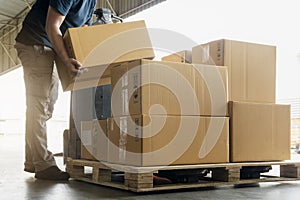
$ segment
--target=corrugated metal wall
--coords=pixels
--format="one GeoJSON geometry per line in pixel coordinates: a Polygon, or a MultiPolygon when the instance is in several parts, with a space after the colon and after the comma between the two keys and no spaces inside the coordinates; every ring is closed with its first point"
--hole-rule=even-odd
{"type": "MultiPolygon", "coordinates": [[[[0,29],[0,75],[1,75],[21,65],[20,64],[16,54],[16,50],[14,48],[15,41],[14,40],[17,34],[21,27],[21,24],[25,16],[29,9],[27,8],[25,3],[24,5],[24,10],[20,13],[16,13],[16,17],[0,29]]],[[[125,18],[135,14],[166,0],[109,0],[109,4],[107,0],[97,0],[96,8],[104,7],[108,8],[112,8],[117,14],[123,18],[125,18]]],[[[29,3],[32,4],[32,1],[28,1],[29,3]]]]}
{"type": "MultiPolygon", "coordinates": [[[[2,24],[3,25],[0,29],[0,75],[1,75],[20,66],[20,64],[16,51],[14,47],[15,42],[15,38],[21,27],[22,22],[26,14],[29,10],[28,4],[24,3],[24,6],[22,11],[18,13],[12,18],[8,20],[6,25],[2,24]]],[[[14,8],[10,7],[9,10],[13,9],[14,8]]],[[[31,5],[33,1],[30,1],[31,5]]]]}
{"type": "MultiPolygon", "coordinates": [[[[109,0],[110,3],[113,8],[117,14],[118,15],[124,18],[126,18],[137,13],[142,11],[155,5],[166,0],[126,0],[128,1],[122,0],[109,0]]],[[[103,7],[110,8],[109,3],[108,5],[107,0],[98,0],[97,3],[97,7],[103,7]]]]}
{"type": "Polygon", "coordinates": [[[17,28],[15,28],[15,29],[11,31],[9,30],[1,30],[2,33],[0,34],[2,35],[0,41],[0,74],[2,74],[16,67],[20,64],[16,54],[16,51],[13,45],[14,45],[15,41],[14,40],[19,29],[17,28]]]}

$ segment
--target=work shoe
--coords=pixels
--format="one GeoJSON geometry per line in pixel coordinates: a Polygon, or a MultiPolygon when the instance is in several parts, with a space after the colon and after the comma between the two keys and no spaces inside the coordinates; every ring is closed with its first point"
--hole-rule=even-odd
{"type": "Polygon", "coordinates": [[[52,166],[42,171],[41,171],[35,173],[35,178],[40,179],[46,180],[61,181],[67,181],[70,177],[70,175],[66,172],[61,171],[57,166],[52,166]]]}
{"type": "Polygon", "coordinates": [[[153,176],[153,184],[155,185],[170,184],[173,182],[171,180],[167,178],[161,177],[154,175],[153,176]]]}

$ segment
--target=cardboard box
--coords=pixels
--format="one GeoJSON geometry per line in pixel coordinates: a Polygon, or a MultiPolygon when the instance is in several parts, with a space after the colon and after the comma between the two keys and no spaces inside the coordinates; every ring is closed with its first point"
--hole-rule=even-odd
{"type": "Polygon", "coordinates": [[[229,162],[229,139],[228,141],[229,121],[227,117],[211,117],[189,116],[159,116],[135,115],[133,116],[116,117],[109,119],[109,154],[108,161],[113,163],[137,166],[171,165],[186,164],[219,163],[229,162]]]}
{"type": "Polygon", "coordinates": [[[76,74],[71,74],[67,68],[64,64],[60,59],[56,59],[55,62],[62,87],[63,91],[72,91],[79,90],[101,86],[111,84],[110,69],[114,64],[112,64],[107,67],[107,65],[101,65],[93,67],[82,67],[82,70],[87,70],[79,76],[74,75],[76,74]]]}
{"type": "Polygon", "coordinates": [[[290,160],[290,105],[269,104],[238,102],[229,102],[230,122],[230,158],[231,162],[267,161],[290,160]]]}
{"type": "Polygon", "coordinates": [[[275,103],[276,97],[276,47],[267,45],[257,44],[223,39],[221,40],[213,41],[206,44],[200,45],[192,48],[192,59],[193,63],[210,64],[220,66],[228,66],[229,80],[228,88],[229,100],[236,101],[254,102],[271,103],[275,103]]]}
{"type": "Polygon", "coordinates": [[[117,66],[111,69],[112,77],[112,115],[115,116],[137,115],[141,114],[148,115],[173,115],[218,116],[227,116],[227,67],[213,67],[205,65],[194,65],[181,63],[157,61],[145,60],[142,59],[117,66]]]}
{"type": "Polygon", "coordinates": [[[108,147],[108,137],[107,124],[107,120],[94,120],[90,121],[82,121],[81,124],[81,142],[82,140],[81,149],[81,159],[91,160],[102,161],[107,161],[108,147]]]}
{"type": "Polygon", "coordinates": [[[192,63],[192,51],[188,50],[183,50],[185,51],[181,51],[167,56],[161,58],[162,61],[181,62],[179,63],[192,63]]]}
{"type": "MultiPolygon", "coordinates": [[[[114,63],[120,63],[143,58],[154,59],[154,53],[148,32],[144,21],[134,21],[136,22],[131,22],[111,24],[90,26],[89,27],[71,28],[67,30],[64,36],[64,42],[67,50],[70,57],[75,58],[83,64],[83,68],[87,68],[90,70],[81,77],[76,79],[76,85],[74,85],[75,77],[69,73],[67,69],[59,59],[58,61],[58,71],[62,84],[64,90],[81,89],[91,86],[92,87],[98,86],[100,78],[109,78],[109,70],[104,70],[110,65],[114,63]],[[103,73],[103,77],[99,76],[103,73]]],[[[110,84],[108,79],[102,84],[110,84]]]]}

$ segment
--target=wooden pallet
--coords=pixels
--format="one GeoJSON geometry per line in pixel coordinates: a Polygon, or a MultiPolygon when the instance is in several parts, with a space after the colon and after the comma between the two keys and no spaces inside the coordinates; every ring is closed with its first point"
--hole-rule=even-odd
{"type": "Polygon", "coordinates": [[[261,162],[239,163],[210,164],[192,165],[186,165],[166,166],[162,167],[158,166],[152,167],[139,167],[120,165],[83,160],[74,160],[69,158],[66,163],[67,171],[71,176],[71,178],[82,181],[115,188],[137,192],[144,192],[170,190],[193,188],[211,187],[218,186],[233,185],[248,184],[264,182],[291,181],[300,180],[300,162],[285,161],[281,162],[261,162]],[[182,183],[159,185],[153,185],[153,175],[162,171],[181,172],[185,170],[192,171],[203,170],[207,170],[211,172],[206,176],[193,183],[182,183]],[[274,168],[279,167],[279,171],[278,175],[268,175],[260,174],[259,178],[240,179],[241,169],[248,167],[263,167],[274,166],[270,173],[274,168]],[[113,177],[123,177],[118,180],[113,177]],[[86,169],[90,169],[89,173],[86,169]]]}

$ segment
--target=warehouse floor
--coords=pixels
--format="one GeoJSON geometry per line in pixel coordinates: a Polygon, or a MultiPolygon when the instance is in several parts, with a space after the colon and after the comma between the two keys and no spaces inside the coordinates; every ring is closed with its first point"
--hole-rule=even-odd
{"type": "MultiPolygon", "coordinates": [[[[300,181],[290,182],[264,183],[250,187],[238,188],[231,186],[212,188],[162,192],[158,193],[135,194],[135,193],[108,188],[82,182],[72,180],[68,182],[60,183],[37,180],[33,178],[33,174],[23,172],[23,159],[24,135],[0,135],[0,199],[11,199],[9,200],[20,199],[226,199],[230,200],[237,199],[264,199],[277,200],[299,199],[300,191],[300,181]]],[[[57,164],[63,169],[62,158],[57,158],[57,164]]],[[[297,153],[292,155],[293,160],[300,160],[300,157],[297,153]]]]}

